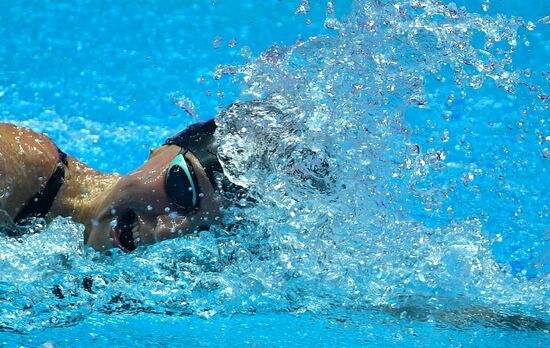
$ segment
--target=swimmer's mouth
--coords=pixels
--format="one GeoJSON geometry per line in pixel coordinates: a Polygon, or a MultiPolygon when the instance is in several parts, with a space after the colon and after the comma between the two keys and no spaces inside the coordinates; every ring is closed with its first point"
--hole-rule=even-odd
{"type": "Polygon", "coordinates": [[[114,245],[119,248],[125,252],[130,252],[136,249],[139,242],[139,224],[136,215],[134,211],[129,209],[125,211],[116,218],[116,223],[111,229],[111,236],[112,236],[114,245]]]}

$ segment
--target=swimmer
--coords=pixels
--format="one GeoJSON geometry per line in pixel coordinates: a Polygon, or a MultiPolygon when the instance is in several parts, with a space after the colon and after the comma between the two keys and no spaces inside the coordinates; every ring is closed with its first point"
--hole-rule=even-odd
{"type": "Polygon", "coordinates": [[[128,252],[141,246],[197,232],[220,222],[221,209],[228,204],[221,192],[233,187],[223,175],[223,171],[217,156],[217,144],[213,134],[216,128],[214,119],[206,122],[194,124],[167,140],[163,145],[151,150],[147,161],[127,175],[101,173],[61,151],[48,136],[36,133],[27,128],[0,122],[0,223],[8,233],[16,234],[27,223],[37,217],[50,220],[58,216],[69,217],[85,226],[84,245],[102,251],[118,248],[128,252]]]}

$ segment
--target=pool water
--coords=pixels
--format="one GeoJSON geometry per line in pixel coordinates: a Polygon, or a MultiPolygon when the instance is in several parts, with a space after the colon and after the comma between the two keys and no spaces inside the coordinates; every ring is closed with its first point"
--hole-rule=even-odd
{"type": "Polygon", "coordinates": [[[38,1],[22,4],[0,1],[0,119],[48,133],[63,150],[102,171],[127,173],[145,160],[149,149],[192,122],[217,116],[224,169],[231,180],[248,188],[257,205],[227,211],[227,222],[238,222],[230,232],[217,226],[196,236],[168,241],[127,254],[116,251],[107,255],[82,249],[82,226],[62,217],[19,239],[0,236],[0,342],[6,346],[347,346],[547,346],[550,342],[549,276],[550,210],[549,182],[550,140],[548,97],[550,93],[550,7],[546,1],[444,1],[253,1],[201,0],[183,4],[177,1],[111,3],[100,1],[38,1]],[[234,101],[262,100],[224,111],[234,101]]]}

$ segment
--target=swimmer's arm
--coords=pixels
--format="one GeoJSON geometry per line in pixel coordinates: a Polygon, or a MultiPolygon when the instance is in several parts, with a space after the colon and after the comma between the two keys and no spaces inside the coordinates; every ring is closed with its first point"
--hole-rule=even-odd
{"type": "Polygon", "coordinates": [[[394,306],[386,305],[378,308],[392,315],[400,318],[404,317],[421,321],[433,321],[451,325],[458,328],[467,326],[476,325],[487,327],[499,327],[513,330],[530,331],[550,331],[550,321],[532,316],[521,314],[512,314],[506,313],[487,307],[478,305],[466,306],[450,306],[443,308],[428,307],[421,305],[414,305],[394,306]]]}

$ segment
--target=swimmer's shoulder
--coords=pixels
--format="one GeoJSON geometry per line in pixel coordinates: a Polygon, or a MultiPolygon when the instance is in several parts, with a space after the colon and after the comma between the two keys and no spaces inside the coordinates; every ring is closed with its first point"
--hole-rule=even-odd
{"type": "Polygon", "coordinates": [[[29,128],[8,123],[0,123],[0,210],[3,210],[13,217],[21,206],[32,196],[37,193],[52,174],[59,161],[58,149],[54,142],[46,135],[38,133],[29,128]]]}
{"type": "Polygon", "coordinates": [[[15,140],[23,142],[36,139],[40,141],[49,142],[54,143],[47,135],[33,131],[33,130],[27,127],[18,125],[12,123],[0,122],[0,139],[5,138],[9,140],[15,140]]]}

